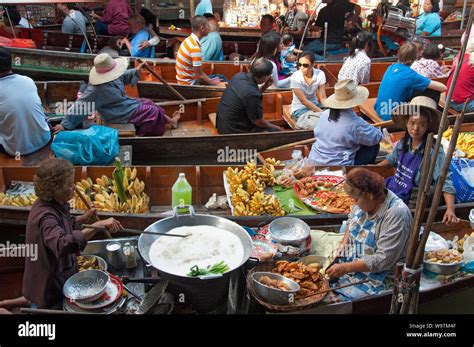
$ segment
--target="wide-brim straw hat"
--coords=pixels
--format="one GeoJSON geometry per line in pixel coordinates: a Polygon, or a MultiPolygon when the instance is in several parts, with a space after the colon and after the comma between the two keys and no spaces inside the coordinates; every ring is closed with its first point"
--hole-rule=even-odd
{"type": "Polygon", "coordinates": [[[93,85],[98,85],[106,83],[114,80],[118,78],[124,74],[127,69],[129,65],[128,58],[124,57],[113,59],[108,53],[103,53],[96,56],[94,60],[94,66],[91,70],[89,76],[89,83],[93,85]]]}
{"type": "Polygon", "coordinates": [[[430,127],[429,131],[436,133],[438,132],[441,118],[441,113],[437,109],[437,103],[432,99],[428,97],[424,96],[419,96],[414,98],[408,103],[404,103],[398,106],[392,110],[392,120],[398,127],[402,129],[406,129],[407,118],[411,116],[419,116],[420,112],[424,111],[423,113],[429,116],[430,120],[430,127]]]}
{"type": "Polygon", "coordinates": [[[362,86],[357,86],[352,79],[345,79],[337,82],[334,88],[334,94],[327,98],[325,102],[324,101],[324,106],[334,109],[348,109],[362,104],[368,99],[369,93],[368,89],[362,86]]]}

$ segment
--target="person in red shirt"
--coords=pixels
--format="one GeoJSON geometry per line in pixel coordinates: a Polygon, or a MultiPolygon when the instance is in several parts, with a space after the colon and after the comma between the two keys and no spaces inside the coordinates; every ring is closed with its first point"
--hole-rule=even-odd
{"type": "Polygon", "coordinates": [[[451,73],[448,79],[447,86],[448,90],[451,85],[455,69],[457,64],[462,64],[452,96],[450,107],[459,112],[462,111],[465,101],[468,100],[468,104],[465,112],[474,112],[474,38],[471,37],[467,45],[466,53],[461,61],[458,52],[458,54],[454,61],[451,73]]]}
{"type": "Polygon", "coordinates": [[[105,8],[104,13],[102,17],[94,13],[91,15],[98,20],[95,22],[95,29],[98,35],[105,35],[126,37],[129,33],[128,19],[133,13],[131,9],[126,0],[110,0],[105,8]]]}

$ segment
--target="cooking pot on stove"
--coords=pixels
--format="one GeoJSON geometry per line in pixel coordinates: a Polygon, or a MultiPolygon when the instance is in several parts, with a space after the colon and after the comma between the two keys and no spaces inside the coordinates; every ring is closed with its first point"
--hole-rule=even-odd
{"type": "MultiPolygon", "coordinates": [[[[158,221],[145,228],[147,232],[165,233],[177,227],[190,226],[198,226],[207,225],[226,230],[232,233],[238,237],[242,244],[244,249],[244,255],[239,265],[231,269],[226,274],[215,276],[205,276],[198,278],[177,275],[168,273],[163,269],[157,268],[160,277],[168,279],[170,283],[170,290],[175,296],[177,303],[191,304],[192,308],[198,312],[205,313],[213,311],[223,306],[227,302],[231,275],[248,262],[252,251],[252,242],[251,238],[244,228],[233,222],[224,218],[216,216],[200,214],[196,214],[192,206],[182,206],[178,209],[188,209],[189,213],[185,214],[179,214],[177,206],[174,210],[173,216],[158,221]]],[[[149,255],[150,248],[154,241],[161,237],[165,236],[147,234],[143,234],[139,236],[138,245],[138,249],[142,257],[148,264],[152,265],[149,255]]]]}

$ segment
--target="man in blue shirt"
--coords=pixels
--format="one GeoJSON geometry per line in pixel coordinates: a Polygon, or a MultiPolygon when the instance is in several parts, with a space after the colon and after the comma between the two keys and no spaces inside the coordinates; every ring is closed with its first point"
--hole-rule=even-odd
{"type": "Polygon", "coordinates": [[[438,0],[425,0],[423,5],[423,9],[424,13],[419,16],[416,21],[416,36],[441,36],[441,20],[438,13],[439,11],[439,7],[438,0]]]}
{"type": "Polygon", "coordinates": [[[219,33],[219,27],[217,21],[213,15],[205,15],[208,21],[210,28],[208,35],[201,39],[201,43],[202,59],[205,61],[223,61],[224,57],[222,39],[219,33]]]}
{"type": "Polygon", "coordinates": [[[388,68],[383,77],[379,90],[377,99],[374,106],[377,113],[383,121],[391,120],[391,111],[402,103],[409,102],[416,94],[426,93],[427,88],[441,93],[446,91],[446,86],[439,82],[431,80],[419,74],[410,68],[411,64],[417,59],[417,46],[410,42],[406,42],[400,49],[398,53],[398,63],[393,64],[388,68]]]}
{"type": "Polygon", "coordinates": [[[212,0],[201,0],[197,7],[196,7],[194,15],[196,16],[201,15],[201,16],[207,13],[213,14],[212,0]]]}
{"type": "Polygon", "coordinates": [[[12,156],[26,155],[34,152],[47,145],[51,138],[51,133],[35,83],[28,77],[12,73],[11,58],[10,52],[5,47],[0,47],[0,152],[6,153],[12,156]]]}
{"type": "Polygon", "coordinates": [[[147,47],[143,49],[140,49],[140,44],[144,41],[148,41],[151,37],[150,33],[146,27],[146,23],[144,18],[138,14],[134,14],[129,17],[129,25],[132,36],[131,40],[124,38],[118,40],[116,44],[120,47],[125,44],[129,51],[132,57],[149,58],[154,58],[154,47],[147,47]]]}

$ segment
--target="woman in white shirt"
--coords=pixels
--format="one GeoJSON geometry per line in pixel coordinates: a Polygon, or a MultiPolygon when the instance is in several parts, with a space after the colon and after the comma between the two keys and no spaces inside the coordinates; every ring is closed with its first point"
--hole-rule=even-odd
{"type": "Polygon", "coordinates": [[[369,83],[370,79],[371,59],[367,56],[367,52],[372,48],[372,34],[366,31],[360,31],[353,39],[350,44],[350,55],[345,61],[338,75],[338,80],[342,80],[349,79],[354,81],[356,85],[369,83]]]}
{"type": "Polygon", "coordinates": [[[291,87],[293,91],[293,100],[291,106],[291,114],[293,118],[298,119],[299,117],[307,112],[321,112],[322,105],[326,99],[326,77],[324,72],[314,67],[315,58],[313,52],[304,52],[299,55],[297,65],[299,69],[291,77],[291,87]]]}
{"type": "Polygon", "coordinates": [[[276,56],[281,42],[281,34],[271,31],[261,37],[258,45],[258,49],[254,59],[265,58],[271,62],[273,66],[272,77],[273,81],[272,88],[288,88],[290,83],[290,79],[286,78],[281,80],[278,79],[278,70],[277,66],[275,62],[277,60],[276,56]]]}

